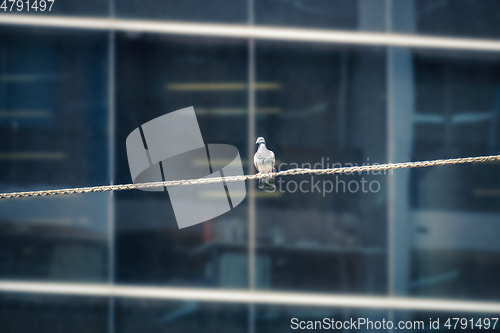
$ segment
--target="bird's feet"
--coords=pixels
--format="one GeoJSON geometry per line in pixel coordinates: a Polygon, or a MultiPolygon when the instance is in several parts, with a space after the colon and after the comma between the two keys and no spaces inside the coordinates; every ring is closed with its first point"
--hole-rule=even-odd
{"type": "Polygon", "coordinates": [[[274,178],[268,178],[267,180],[266,178],[265,184],[266,190],[270,191],[274,191],[276,188],[276,187],[275,183],[274,178]]]}
{"type": "Polygon", "coordinates": [[[258,182],[258,185],[259,189],[264,190],[266,186],[265,180],[262,178],[260,178],[258,182]]]}

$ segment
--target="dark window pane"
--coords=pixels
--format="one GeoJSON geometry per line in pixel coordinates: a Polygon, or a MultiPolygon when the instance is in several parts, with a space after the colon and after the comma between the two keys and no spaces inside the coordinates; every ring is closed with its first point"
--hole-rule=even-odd
{"type": "MultiPolygon", "coordinates": [[[[449,53],[436,51],[426,52],[414,52],[415,74],[416,108],[414,120],[415,137],[414,152],[416,160],[497,154],[500,150],[500,62],[495,54],[455,52],[449,53]]],[[[499,197],[495,191],[500,185],[500,177],[496,164],[482,164],[440,168],[421,169],[412,171],[414,179],[414,206],[421,209],[434,209],[499,212],[499,197]]]]}
{"type": "MultiPolygon", "coordinates": [[[[414,224],[414,245],[409,290],[410,294],[441,298],[484,299],[499,300],[500,293],[496,287],[500,268],[500,247],[496,236],[500,230],[499,198],[500,176],[498,163],[416,169],[411,171],[412,220],[414,224]]],[[[415,77],[415,112],[413,121],[414,139],[412,150],[415,160],[499,154],[500,138],[499,129],[500,95],[500,62],[496,54],[475,52],[413,51],[415,77]]]]}
{"type": "Polygon", "coordinates": [[[419,0],[414,2],[416,11],[416,23],[419,34],[439,35],[459,37],[486,38],[498,38],[500,35],[500,25],[498,24],[500,13],[500,2],[496,0],[468,1],[466,0],[446,0],[442,1],[428,0],[419,0]]]}
{"type": "Polygon", "coordinates": [[[358,16],[358,1],[348,0],[318,0],[314,1],[302,0],[255,0],[255,23],[263,25],[284,26],[315,27],[342,29],[357,30],[358,16]]]}
{"type": "Polygon", "coordinates": [[[115,0],[116,16],[126,18],[135,18],[159,20],[187,21],[204,22],[233,23],[246,23],[248,19],[247,16],[247,0],[234,0],[230,1],[218,0],[214,1],[192,0],[177,1],[169,0],[162,1],[148,0],[115,0]]]}
{"type": "MultiPolygon", "coordinates": [[[[257,135],[266,137],[267,147],[275,152],[278,170],[300,167],[311,168],[329,168],[334,166],[381,162],[386,161],[385,130],[386,115],[385,94],[385,50],[380,48],[357,48],[307,44],[280,44],[263,42],[257,44],[256,58],[257,70],[257,81],[276,82],[278,89],[257,90],[257,135]]],[[[266,280],[265,288],[295,290],[382,293],[385,289],[386,176],[366,174],[315,176],[306,175],[276,179],[277,191],[270,193],[258,190],[257,214],[259,251],[261,262],[257,268],[257,279],[266,280]]]]}
{"type": "MultiPolygon", "coordinates": [[[[471,248],[470,244],[450,246],[444,246],[432,241],[433,233],[438,235],[456,233],[460,234],[473,233],[474,227],[483,229],[475,234],[492,232],[496,234],[499,228],[495,225],[492,229],[486,218],[479,216],[463,223],[459,220],[455,223],[442,223],[443,218],[439,219],[430,217],[426,222],[434,224],[434,228],[417,226],[418,230],[416,248],[412,252],[412,270],[409,294],[417,296],[450,299],[479,300],[487,300],[496,301],[500,300],[500,293],[497,287],[497,277],[500,272],[500,255],[498,249],[491,246],[480,246],[481,239],[475,235],[471,236],[477,248],[471,248]],[[431,238],[431,241],[426,241],[425,237],[431,238]]],[[[453,239],[456,244],[467,237],[459,236],[453,239]]]]}
{"type": "Polygon", "coordinates": [[[156,332],[160,331],[177,332],[189,331],[194,333],[199,332],[216,333],[223,332],[248,333],[248,304],[205,303],[194,301],[169,301],[119,300],[116,305],[116,329],[120,332],[135,332],[137,328],[144,332],[156,332]]]}
{"type": "Polygon", "coordinates": [[[37,332],[42,333],[64,333],[69,332],[82,333],[87,332],[104,333],[108,332],[108,300],[104,298],[96,298],[19,294],[2,293],[0,296],[0,331],[8,333],[12,332],[23,333],[37,332]]]}
{"type": "Polygon", "coordinates": [[[371,330],[365,327],[361,328],[357,322],[358,318],[364,318],[373,321],[389,320],[388,311],[381,309],[362,309],[342,307],[318,307],[320,306],[309,307],[286,305],[256,305],[256,314],[255,327],[257,332],[270,333],[276,332],[305,331],[309,330],[314,331],[345,331],[349,330],[358,331],[371,330]],[[356,326],[343,329],[339,326],[335,327],[335,325],[351,325],[351,322],[355,322],[356,326]],[[333,319],[333,326],[327,326],[332,324],[333,319]]]}
{"type": "MultiPolygon", "coordinates": [[[[2,192],[24,191],[109,184],[108,171],[107,61],[107,33],[72,32],[25,29],[2,29],[0,33],[2,41],[0,75],[0,188],[2,192]]],[[[107,240],[109,193],[99,193],[41,198],[23,198],[0,201],[0,269],[2,278],[99,281],[107,280],[107,240]]]]}
{"type": "MultiPolygon", "coordinates": [[[[239,149],[243,164],[247,163],[247,67],[247,43],[235,40],[181,38],[147,35],[137,37],[120,33],[117,43],[117,83],[117,140],[117,183],[131,183],[125,147],[125,139],[131,131],[146,122],[164,114],[190,106],[194,106],[201,132],[205,143],[222,143],[232,145],[239,149]]],[[[184,229],[178,229],[168,193],[131,191],[126,193],[116,193],[117,253],[117,280],[123,282],[230,287],[246,288],[248,284],[247,256],[247,209],[244,203],[229,212],[210,221],[184,229]]]]}
{"type": "Polygon", "coordinates": [[[67,32],[60,30],[30,29],[2,29],[0,35],[2,40],[0,74],[0,177],[1,187],[5,189],[34,189],[38,188],[99,185],[108,183],[108,164],[107,65],[107,33],[87,32],[67,32]]]}

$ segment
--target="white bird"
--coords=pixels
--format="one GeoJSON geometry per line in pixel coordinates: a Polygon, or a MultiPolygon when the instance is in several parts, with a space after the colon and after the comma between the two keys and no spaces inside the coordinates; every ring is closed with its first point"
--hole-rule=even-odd
{"type": "MultiPolygon", "coordinates": [[[[259,137],[255,142],[260,146],[254,156],[254,164],[257,170],[261,174],[271,174],[275,172],[275,155],[271,150],[267,149],[265,140],[263,137],[259,137]]],[[[259,189],[275,189],[274,178],[269,177],[259,179],[259,189]]]]}

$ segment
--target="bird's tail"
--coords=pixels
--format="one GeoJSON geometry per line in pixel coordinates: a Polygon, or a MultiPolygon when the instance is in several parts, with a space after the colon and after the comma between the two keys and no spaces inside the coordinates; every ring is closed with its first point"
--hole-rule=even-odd
{"type": "Polygon", "coordinates": [[[264,189],[265,187],[265,180],[264,178],[260,178],[258,183],[258,187],[261,189],[264,189]]]}
{"type": "Polygon", "coordinates": [[[268,190],[275,190],[276,188],[275,182],[275,178],[266,178],[265,180],[264,178],[265,185],[265,189],[268,190]]]}

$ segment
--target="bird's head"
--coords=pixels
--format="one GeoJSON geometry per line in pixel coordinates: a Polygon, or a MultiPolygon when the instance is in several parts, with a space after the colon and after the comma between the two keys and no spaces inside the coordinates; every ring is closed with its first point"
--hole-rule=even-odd
{"type": "Polygon", "coordinates": [[[258,137],[256,141],[256,144],[265,144],[265,139],[262,137],[258,137]]]}

